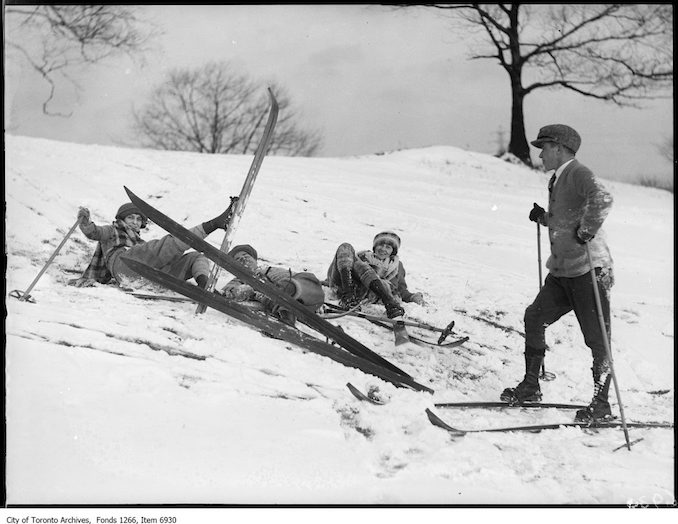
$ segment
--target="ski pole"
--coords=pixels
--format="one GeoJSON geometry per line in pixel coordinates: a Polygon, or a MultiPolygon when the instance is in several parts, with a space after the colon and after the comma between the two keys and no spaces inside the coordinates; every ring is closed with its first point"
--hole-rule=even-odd
{"type": "MultiPolygon", "coordinates": [[[[433,326],[423,323],[411,320],[397,319],[393,319],[386,317],[370,314],[352,309],[345,311],[341,310],[342,316],[349,315],[371,320],[376,320],[385,322],[395,324],[400,322],[407,326],[418,327],[435,331],[441,332],[445,329],[433,326]]],[[[325,302],[325,304],[333,309],[339,310],[339,308],[333,304],[325,302]]]]}
{"type": "MultiPolygon", "coordinates": [[[[363,305],[367,304],[368,299],[364,299],[359,302],[354,306],[348,310],[342,311],[336,313],[321,315],[326,319],[335,319],[350,315],[355,312],[359,310],[363,305]]],[[[327,305],[331,305],[332,304],[324,303],[327,305]]]]}
{"type": "Polygon", "coordinates": [[[620,411],[623,429],[627,446],[630,452],[631,446],[623,406],[613,362],[613,358],[607,334],[607,330],[605,324],[595,270],[593,263],[589,245],[587,241],[585,244],[590,270],[599,322],[605,348],[609,362],[611,374],[620,411]]]}
{"type": "MultiPolygon", "coordinates": [[[[368,320],[379,321],[392,324],[401,323],[407,326],[416,327],[442,333],[438,342],[441,343],[449,334],[453,333],[454,321],[450,322],[445,328],[436,327],[425,323],[409,320],[397,320],[353,310],[341,312],[341,316],[349,315],[354,316],[368,320]]],[[[326,303],[325,304],[333,308],[335,308],[334,304],[326,303]]],[[[328,318],[339,318],[333,315],[328,318]]]]}
{"type": "Polygon", "coordinates": [[[537,242],[538,264],[539,290],[541,290],[542,286],[542,265],[541,246],[541,242],[540,225],[537,221],[537,242]]]}
{"type": "MultiPolygon", "coordinates": [[[[541,244],[541,240],[540,225],[537,221],[536,225],[537,227],[537,241],[538,267],[539,287],[540,292],[542,288],[542,265],[541,244]]],[[[541,374],[539,378],[546,381],[550,381],[556,378],[555,374],[546,372],[544,361],[542,361],[541,374]]]]}
{"type": "Polygon", "coordinates": [[[29,286],[25,292],[21,292],[20,290],[13,290],[9,295],[17,298],[21,301],[30,301],[30,293],[39,280],[52,262],[80,222],[80,218],[78,218],[63,239],[49,259],[29,286]]]}

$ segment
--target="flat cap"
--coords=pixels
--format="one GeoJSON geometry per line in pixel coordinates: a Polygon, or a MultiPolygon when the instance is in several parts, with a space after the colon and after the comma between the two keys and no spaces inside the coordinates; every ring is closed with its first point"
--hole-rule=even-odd
{"type": "Polygon", "coordinates": [[[258,252],[249,244],[243,245],[237,245],[230,250],[228,254],[233,257],[239,252],[244,252],[248,254],[257,261],[258,257],[258,252]]]}
{"type": "Polygon", "coordinates": [[[543,148],[544,143],[551,142],[565,146],[573,152],[576,153],[581,145],[581,136],[572,128],[563,124],[553,124],[542,127],[539,131],[537,139],[531,142],[534,147],[543,148]]]}

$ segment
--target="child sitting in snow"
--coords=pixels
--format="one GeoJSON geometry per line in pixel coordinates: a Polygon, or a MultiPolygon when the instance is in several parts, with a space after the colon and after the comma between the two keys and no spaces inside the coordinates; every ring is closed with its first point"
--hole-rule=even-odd
{"type": "MultiPolygon", "coordinates": [[[[235,246],[228,254],[237,262],[251,271],[260,278],[267,281],[315,312],[324,304],[324,294],[321,283],[314,274],[307,272],[293,273],[290,269],[281,267],[258,265],[258,252],[251,246],[246,244],[235,246]]],[[[229,299],[241,302],[254,302],[251,307],[261,309],[290,325],[294,325],[296,320],[294,313],[287,308],[276,304],[269,298],[238,279],[231,279],[218,293],[229,299]]]]}
{"type": "MultiPolygon", "coordinates": [[[[130,202],[119,207],[112,225],[99,226],[91,222],[89,209],[83,207],[79,208],[78,215],[80,228],[87,238],[98,241],[92,260],[81,277],[68,283],[79,287],[92,285],[96,282],[107,283],[113,278],[121,285],[127,287],[140,277],[125,264],[124,258],[132,258],[183,280],[194,278],[199,287],[205,288],[210,270],[210,264],[205,256],[197,252],[183,253],[190,247],[170,235],[146,242],[141,238],[140,233],[147,223],[147,218],[130,202]]],[[[232,213],[234,198],[228,209],[217,217],[190,229],[202,239],[217,229],[226,229],[232,213]]]]}
{"type": "Polygon", "coordinates": [[[331,265],[328,269],[328,285],[336,291],[340,301],[340,307],[346,310],[354,308],[365,299],[373,304],[381,300],[385,306],[388,318],[392,318],[404,315],[404,311],[397,298],[401,298],[404,302],[413,302],[424,305],[423,294],[409,292],[405,278],[405,269],[397,255],[401,242],[400,236],[391,231],[383,231],[374,237],[372,251],[368,250],[357,252],[350,243],[343,243],[338,247],[331,265]]]}

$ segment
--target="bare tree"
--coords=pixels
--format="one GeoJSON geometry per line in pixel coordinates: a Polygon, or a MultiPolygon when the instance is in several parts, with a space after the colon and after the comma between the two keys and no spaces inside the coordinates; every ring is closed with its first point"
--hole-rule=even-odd
{"type": "MultiPolygon", "coordinates": [[[[269,102],[267,92],[247,76],[234,70],[232,66],[224,62],[212,62],[195,69],[177,69],[170,72],[166,80],[152,92],[147,103],[139,110],[133,110],[134,132],[143,146],[167,150],[194,151],[204,153],[228,153],[249,154],[256,150],[266,123],[269,102]]],[[[268,152],[294,156],[312,156],[322,144],[319,132],[303,130],[297,124],[299,118],[292,109],[289,95],[279,86],[271,85],[280,107],[278,122],[268,152]]]]}
{"type": "Polygon", "coordinates": [[[673,9],[671,4],[564,4],[536,5],[514,3],[498,4],[415,4],[439,9],[453,14],[468,28],[475,30],[487,47],[472,54],[470,59],[494,59],[509,75],[512,100],[509,152],[531,166],[530,152],[525,133],[523,105],[525,97],[536,90],[559,88],[622,106],[638,106],[642,100],[666,96],[673,91],[673,9]]]}
{"type": "Polygon", "coordinates": [[[675,162],[674,161],[674,152],[675,154],[674,145],[674,140],[673,136],[665,138],[662,143],[657,146],[658,151],[662,157],[671,163],[675,162]]]}
{"type": "Polygon", "coordinates": [[[135,8],[121,5],[15,5],[5,6],[7,31],[5,43],[8,49],[15,51],[49,84],[49,94],[43,102],[43,112],[48,115],[69,116],[50,109],[61,79],[68,80],[77,91],[80,87],[70,74],[77,68],[101,62],[114,55],[120,54],[135,55],[146,50],[145,46],[157,32],[154,27],[137,16],[135,8]]]}

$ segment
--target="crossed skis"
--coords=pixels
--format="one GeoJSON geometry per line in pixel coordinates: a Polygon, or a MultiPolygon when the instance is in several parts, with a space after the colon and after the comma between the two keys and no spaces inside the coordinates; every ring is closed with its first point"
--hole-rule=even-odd
{"type": "MultiPolygon", "coordinates": [[[[503,432],[538,432],[570,427],[597,429],[614,428],[622,427],[622,422],[615,420],[588,422],[564,422],[545,424],[538,424],[518,426],[472,429],[465,430],[451,426],[432,410],[427,408],[425,412],[430,422],[435,426],[445,430],[455,437],[460,437],[470,433],[503,432]]],[[[563,403],[537,403],[511,404],[506,402],[483,401],[479,402],[454,402],[436,403],[435,408],[463,408],[486,409],[558,409],[569,410],[582,409],[583,405],[563,403]]],[[[387,402],[365,393],[350,383],[345,384],[353,395],[360,400],[376,405],[383,405],[387,402]]],[[[665,428],[669,429],[674,427],[673,423],[657,422],[627,422],[625,426],[636,428],[665,428]]]]}
{"type": "MultiPolygon", "coordinates": [[[[353,361],[354,367],[363,366],[370,374],[380,373],[380,377],[399,386],[406,386],[416,390],[434,392],[429,388],[416,382],[410,375],[348,335],[347,333],[318,316],[271,284],[265,281],[224,253],[179,224],[124,187],[130,199],[144,215],[178,239],[200,252],[212,261],[278,304],[283,305],[293,311],[301,322],[325,336],[362,361],[353,361]],[[368,367],[365,361],[373,365],[368,367]]],[[[251,315],[247,315],[241,310],[237,311],[233,303],[216,295],[172,278],[142,263],[126,258],[126,262],[132,269],[148,279],[159,283],[181,294],[199,302],[209,301],[208,305],[243,321],[256,324],[270,334],[278,334],[282,339],[292,332],[281,328],[284,324],[268,319],[265,323],[260,319],[254,322],[251,315]]],[[[332,346],[316,339],[318,343],[325,345],[325,353],[329,353],[332,346]]],[[[319,345],[313,344],[314,349],[318,349],[319,345]]],[[[296,336],[298,341],[305,337],[296,336]]],[[[294,328],[288,328],[297,332],[302,333],[294,328]]],[[[309,350],[312,344],[307,344],[309,350]]]]}

